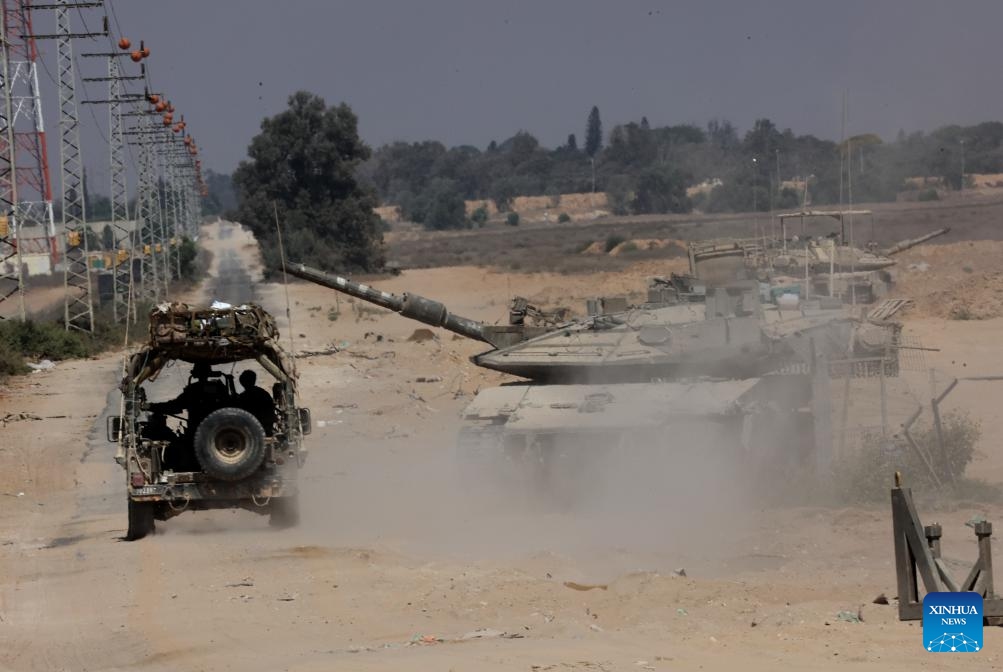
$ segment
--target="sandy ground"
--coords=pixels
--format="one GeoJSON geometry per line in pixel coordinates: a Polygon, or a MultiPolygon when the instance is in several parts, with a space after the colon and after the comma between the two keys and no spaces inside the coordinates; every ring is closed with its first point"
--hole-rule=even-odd
{"type": "MultiPolygon", "coordinates": [[[[937,656],[923,652],[919,625],[898,622],[894,607],[871,604],[877,594],[895,595],[889,514],[886,506],[847,508],[768,507],[730,496],[729,483],[706,483],[679,494],[669,489],[655,503],[627,496],[631,483],[619,483],[625,496],[568,511],[542,507],[520,495],[493,497],[456,477],[452,448],[458,412],[476,391],[505,379],[466,362],[479,345],[437,331],[435,340],[409,341],[415,325],[397,316],[361,307],[319,287],[296,283],[289,288],[292,327],[282,316],[283,334],[301,355],[336,347],[338,353],[298,358],[303,398],[316,419],[304,488],[304,521],[296,530],[271,531],[263,518],[244,511],[185,514],[159,526],[157,535],[135,543],[120,542],[125,526],[124,483],[104,434],[104,415],[118,404],[113,389],[121,367],[120,355],[62,363],[56,369],[9,381],[0,391],[0,416],[21,411],[43,418],[0,425],[0,669],[19,670],[564,670],[991,669],[1001,665],[1003,630],[987,628],[984,652],[963,656],[937,656]],[[840,621],[839,612],[859,612],[863,623],[840,621]]],[[[641,289],[645,276],[667,270],[649,261],[618,275],[501,274],[472,267],[410,271],[379,286],[443,299],[458,314],[491,321],[505,320],[507,298],[515,294],[581,310],[584,297],[641,289]]],[[[947,321],[919,310],[907,320],[907,331],[929,348],[910,394],[928,399],[930,366],[940,387],[956,375],[1003,373],[997,354],[1003,320],[947,321]]],[[[1003,484],[995,384],[965,382],[948,400],[982,420],[984,435],[973,473],[1003,484]]],[[[203,239],[215,254],[207,298],[230,299],[234,258],[255,277],[254,246],[243,231],[225,224],[208,228],[203,239]]],[[[958,503],[922,513],[945,524],[945,554],[959,575],[975,553],[974,537],[962,523],[977,512],[1000,521],[1003,507],[958,503]]],[[[283,287],[259,283],[257,297],[277,315],[285,316],[283,287]]],[[[678,465],[689,464],[683,444],[678,465]]]]}

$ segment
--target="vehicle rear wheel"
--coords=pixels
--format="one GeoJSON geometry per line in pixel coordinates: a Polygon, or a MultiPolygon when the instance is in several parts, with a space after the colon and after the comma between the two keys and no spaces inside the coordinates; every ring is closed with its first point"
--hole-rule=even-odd
{"type": "Polygon", "coordinates": [[[194,448],[197,459],[203,470],[211,477],[226,481],[238,481],[249,477],[261,466],[266,454],[265,432],[259,421],[250,413],[241,409],[227,407],[212,412],[201,422],[194,435],[194,448]]]}
{"type": "Polygon", "coordinates": [[[139,502],[128,499],[128,529],[125,538],[128,542],[141,539],[155,532],[154,506],[154,502],[139,502]]]}
{"type": "Polygon", "coordinates": [[[271,502],[269,525],[276,528],[283,529],[293,527],[299,524],[299,506],[298,495],[288,496],[290,497],[273,498],[271,502]]]}

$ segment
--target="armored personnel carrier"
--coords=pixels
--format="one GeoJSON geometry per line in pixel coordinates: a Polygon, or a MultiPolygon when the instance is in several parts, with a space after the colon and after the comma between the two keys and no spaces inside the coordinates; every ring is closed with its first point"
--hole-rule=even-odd
{"type": "Polygon", "coordinates": [[[108,440],[120,444],[115,460],[125,469],[129,524],[126,539],[139,539],[153,532],[157,520],[165,521],[185,511],[236,507],[270,515],[272,525],[287,526],[297,523],[297,473],[307,456],[302,437],[310,433],[310,410],[298,407],[294,366],[278,342],[278,333],[273,317],[256,305],[193,307],[183,304],[166,304],[151,311],[149,342],[128,358],[120,387],[122,394],[121,414],[108,418],[108,440]],[[185,384],[168,374],[153,394],[163,394],[165,386],[181,393],[172,399],[152,403],[147,396],[157,378],[175,366],[193,366],[185,384]],[[270,392],[256,386],[257,369],[272,379],[270,392]],[[238,394],[232,372],[239,365],[243,370],[239,378],[243,390],[238,394]]]}
{"type": "Polygon", "coordinates": [[[651,448],[673,443],[680,427],[714,427],[714,444],[764,459],[783,447],[800,459],[814,459],[823,469],[829,454],[829,378],[831,369],[853,365],[853,374],[897,373],[897,327],[886,323],[871,323],[853,318],[837,299],[789,311],[760,303],[758,282],[747,282],[708,290],[706,302],[598,314],[544,327],[520,325],[494,326],[454,315],[442,303],[412,294],[396,295],[298,264],[290,264],[289,273],[417,320],[486,344],[488,348],[470,359],[474,364],[524,380],[480,391],[464,411],[458,446],[464,459],[529,463],[537,474],[552,471],[551,465],[568,456],[612,449],[626,441],[651,448]]]}

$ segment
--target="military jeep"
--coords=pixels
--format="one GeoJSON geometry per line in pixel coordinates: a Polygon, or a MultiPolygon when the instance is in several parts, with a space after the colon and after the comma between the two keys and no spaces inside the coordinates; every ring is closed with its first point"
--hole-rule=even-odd
{"type": "Polygon", "coordinates": [[[185,511],[225,508],[242,508],[269,516],[272,526],[285,527],[298,523],[297,473],[307,457],[302,438],[310,432],[310,412],[297,406],[296,377],[292,360],[280,346],[274,318],[257,305],[194,307],[178,303],[156,307],[150,314],[150,341],[128,358],[121,386],[122,396],[120,415],[108,417],[108,440],[120,443],[115,459],[125,469],[128,500],[128,540],[139,539],[155,531],[155,520],[165,521],[185,511]],[[147,398],[148,388],[166,372],[155,393],[162,394],[164,386],[182,387],[175,372],[191,365],[191,373],[179,396],[172,400],[154,402],[147,398]],[[273,382],[269,392],[252,385],[258,373],[240,378],[246,389],[238,395],[233,372],[239,368],[245,371],[262,370],[273,382]]]}

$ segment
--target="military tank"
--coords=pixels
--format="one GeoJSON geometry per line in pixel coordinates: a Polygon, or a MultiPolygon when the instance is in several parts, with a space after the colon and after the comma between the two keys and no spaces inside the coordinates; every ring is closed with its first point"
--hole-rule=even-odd
{"type": "Polygon", "coordinates": [[[288,265],[289,274],[328,287],[418,321],[484,343],[488,348],[470,359],[475,365],[523,379],[480,391],[463,411],[458,443],[462,463],[492,472],[518,470],[526,482],[544,483],[549,490],[558,474],[581,488],[581,465],[603,463],[602,457],[629,447],[633,456],[706,443],[740,458],[762,464],[792,461],[826,471],[831,452],[829,425],[830,371],[860,375],[897,374],[897,325],[857,319],[838,301],[824,299],[789,311],[760,302],[758,282],[746,282],[708,289],[705,302],[602,313],[547,326],[489,325],[453,314],[442,303],[410,293],[397,295],[299,264],[288,265]]]}
{"type": "Polygon", "coordinates": [[[693,242],[689,246],[690,274],[707,282],[718,282],[739,272],[744,272],[761,280],[784,287],[800,284],[802,294],[841,297],[846,303],[868,303],[887,297],[894,283],[892,269],[896,264],[895,255],[950,232],[950,228],[937,229],[915,238],[903,240],[884,248],[870,242],[862,248],[849,244],[844,221],[853,216],[866,219],[873,215],[869,210],[854,211],[807,211],[777,215],[780,228],[779,238],[722,239],[693,242]],[[839,223],[839,229],[824,236],[810,235],[806,221],[833,219],[839,223]],[[799,232],[788,234],[792,219],[801,221],[799,232]]]}

